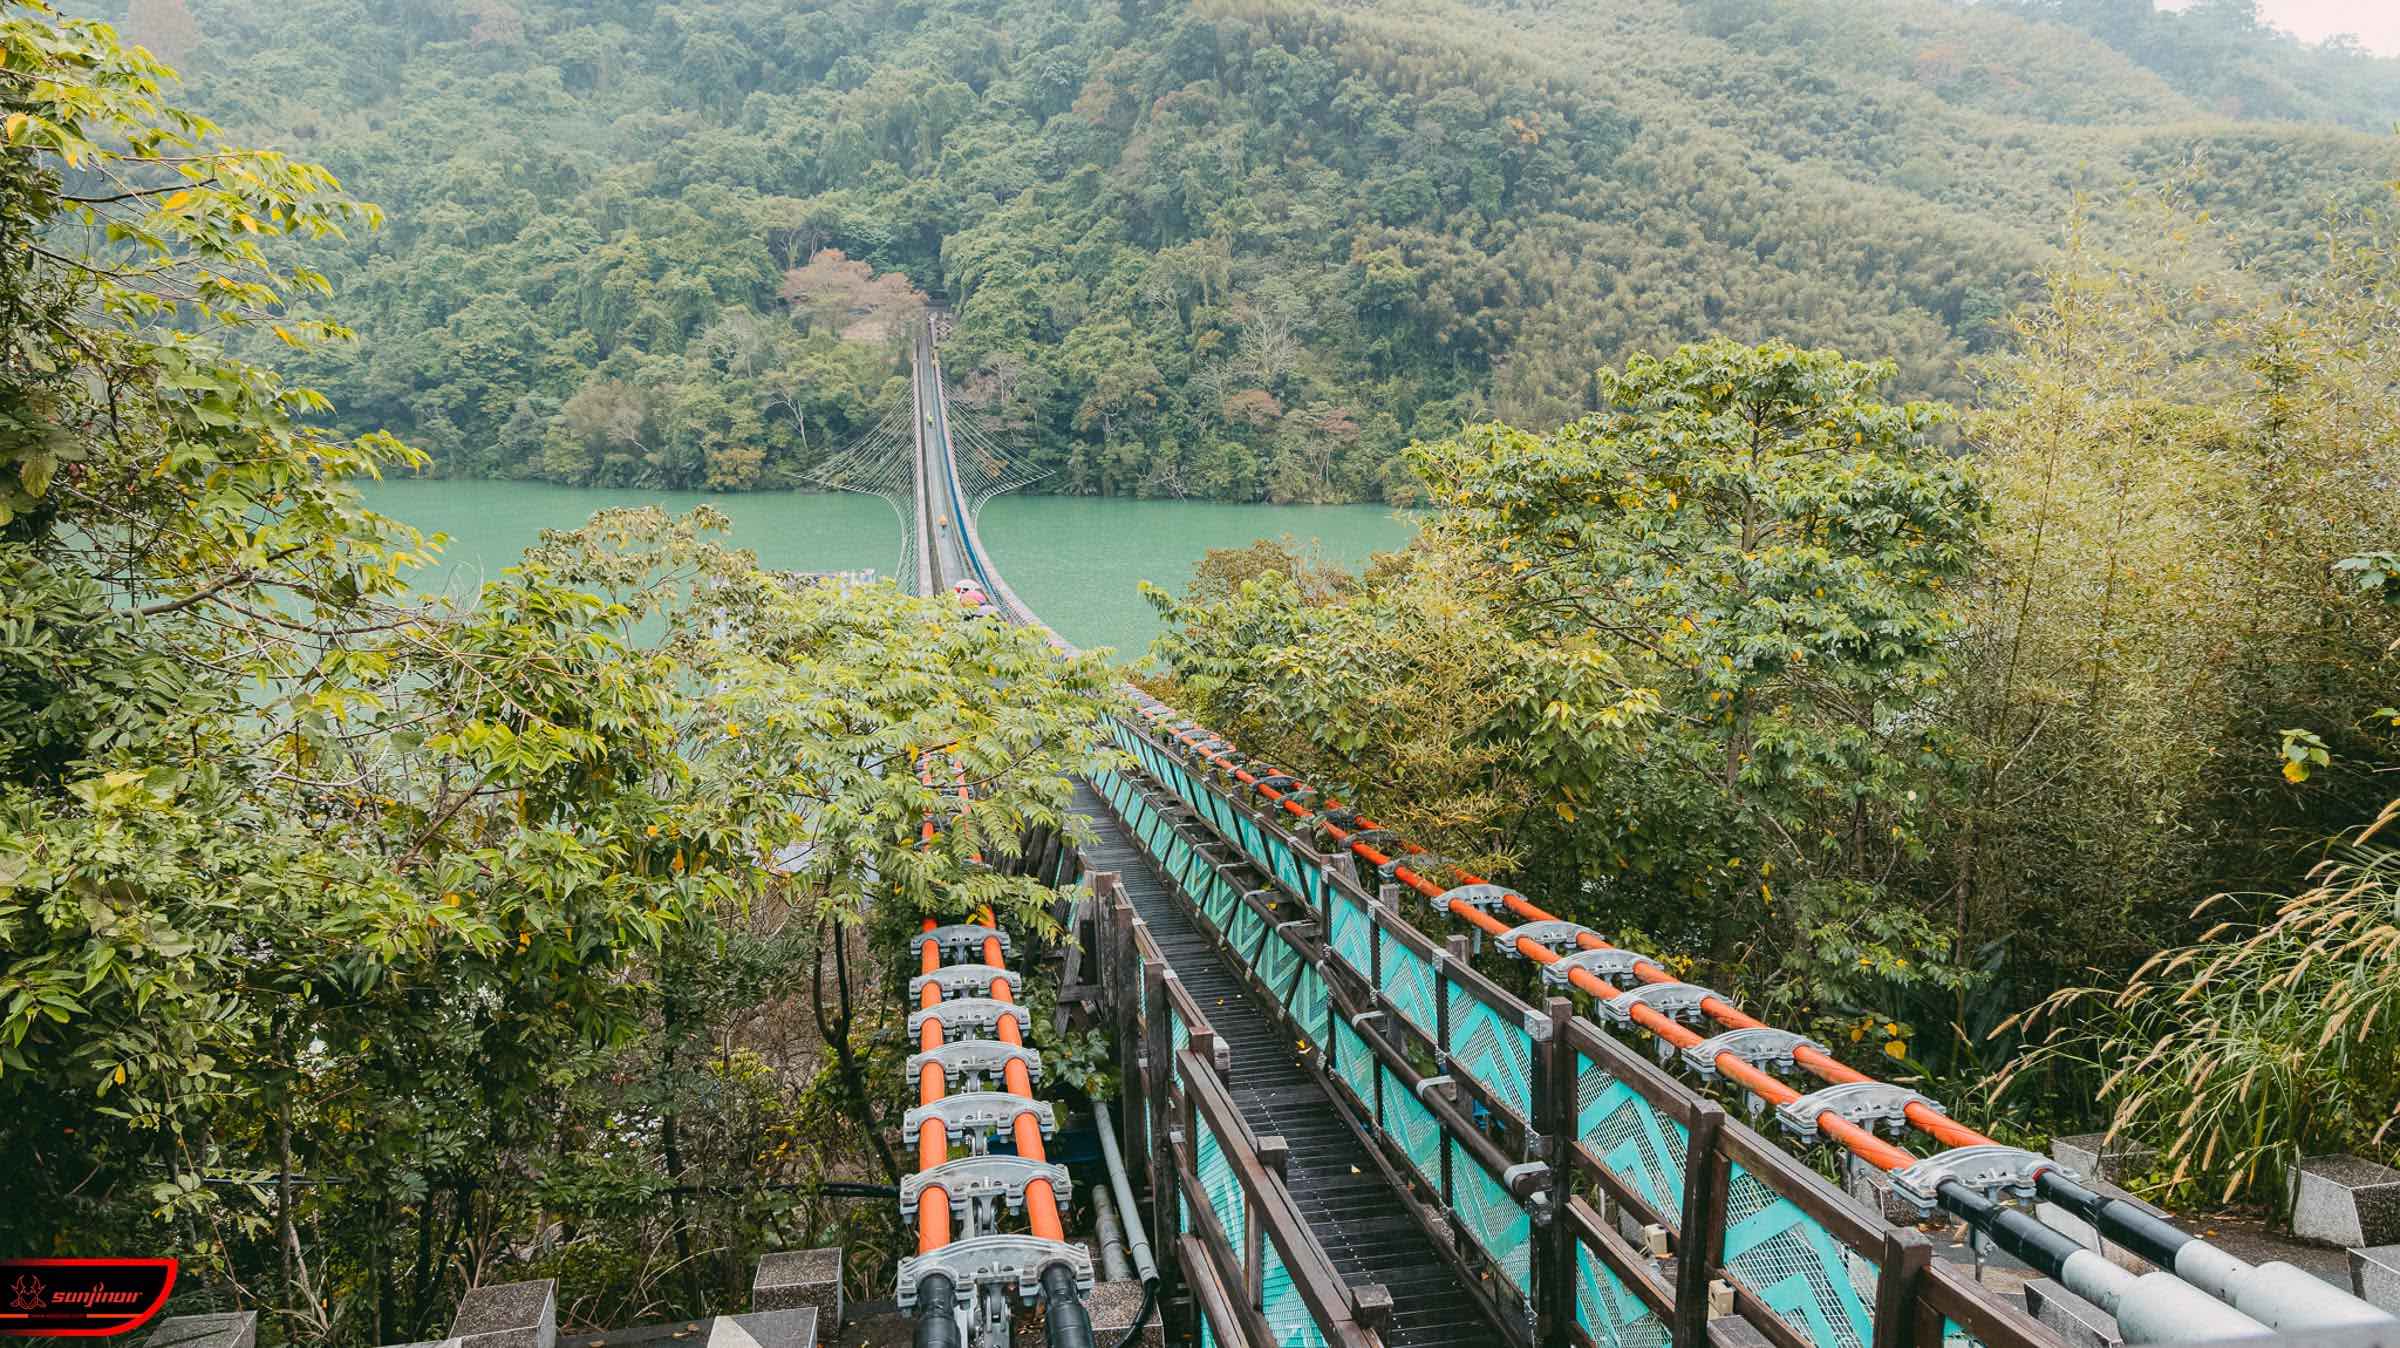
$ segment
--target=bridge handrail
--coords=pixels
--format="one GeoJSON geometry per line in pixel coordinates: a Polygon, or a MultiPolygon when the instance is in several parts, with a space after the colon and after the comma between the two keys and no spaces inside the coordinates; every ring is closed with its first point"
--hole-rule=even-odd
{"type": "MultiPolygon", "coordinates": [[[[1388,1299],[1379,1288],[1343,1284],[1280,1177],[1276,1148],[1253,1136],[1223,1085],[1231,1056],[1154,942],[1113,873],[1094,873],[1095,896],[1108,914],[1099,974],[1105,1001],[1116,1011],[1119,1044],[1135,1045],[1125,1077],[1125,1116],[1153,1175],[1154,1230],[1184,1230],[1182,1267],[1220,1342],[1266,1348],[1287,1342],[1303,1320],[1332,1346],[1374,1348],[1380,1341],[1373,1325],[1388,1299]],[[1160,1005],[1169,1008],[1164,1018],[1148,1014],[1160,1005]],[[1237,1215],[1243,1230],[1228,1230],[1237,1215]]],[[[1128,832],[1140,839],[1158,877],[1180,895],[1183,870],[1160,862],[1174,825],[1119,774],[1098,774],[1093,783],[1128,832]]]]}
{"type": "MultiPolygon", "coordinates": [[[[1734,1311],[1780,1346],[1939,1343],[1968,1336],[1988,1345],[2054,1345],[2051,1332],[1930,1257],[1921,1235],[1863,1210],[1776,1145],[1555,998],[1539,1012],[1469,967],[1465,937],[1438,945],[1405,921],[1391,892],[1373,899],[1331,859],[1291,834],[1283,820],[1238,798],[1142,726],[1119,720],[1116,736],[1150,779],[1312,919],[1303,925],[1276,921],[1277,905],[1229,880],[1213,905],[1236,952],[1267,950],[1247,924],[1292,939],[1325,988],[1322,1014],[1313,996],[1281,998],[1289,1016],[1316,1024],[1324,1078],[1382,1137],[1398,1139],[1396,1165],[1435,1193],[1472,1271],[1494,1270],[1496,1308],[1517,1310],[1529,1336],[1539,1315],[1596,1345],[1667,1328],[1678,1343],[1702,1341],[1712,1280],[1731,1292],[1734,1311]],[[1608,1216],[1670,1236],[1698,1230],[1703,1257],[1679,1259],[1670,1285],[1656,1249],[1636,1248],[1608,1216]],[[1471,1223],[1491,1180],[1525,1221],[1496,1231],[1489,1203],[1471,1223]],[[1408,1059],[1431,1053],[1448,1083],[1430,1087],[1408,1059]],[[1439,1149],[1409,1139],[1432,1121],[1439,1149]],[[1575,1191],[1579,1175],[1601,1206],[1575,1191]]],[[[1195,845],[1152,829],[1136,834],[1169,865],[1195,845]]]]}

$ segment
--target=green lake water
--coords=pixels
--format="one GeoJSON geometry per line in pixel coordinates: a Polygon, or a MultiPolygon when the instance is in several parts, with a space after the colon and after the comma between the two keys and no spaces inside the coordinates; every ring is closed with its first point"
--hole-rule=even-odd
{"type": "MultiPolygon", "coordinates": [[[[1328,558],[1356,567],[1372,552],[1405,544],[1415,526],[1380,506],[1289,507],[1046,496],[1005,496],[988,504],[977,525],[987,551],[1022,600],[1078,646],[1112,646],[1124,660],[1139,657],[1159,627],[1137,590],[1143,579],[1179,592],[1204,551],[1282,535],[1319,543],[1328,558]]],[[[414,480],[366,484],[367,505],[426,531],[449,535],[439,566],[418,581],[424,590],[469,586],[515,561],[541,529],[578,527],[597,509],[652,504],[677,513],[708,502],[733,519],[732,543],[753,550],[768,568],[802,570],[872,569],[888,577],[899,560],[900,524],[893,510],[878,499],[847,494],[761,493],[731,495],[580,488],[517,482],[414,480]]]]}

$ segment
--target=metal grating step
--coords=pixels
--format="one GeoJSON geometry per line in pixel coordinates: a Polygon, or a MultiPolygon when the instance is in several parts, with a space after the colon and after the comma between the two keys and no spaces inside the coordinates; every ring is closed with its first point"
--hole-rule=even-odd
{"type": "Polygon", "coordinates": [[[1087,870],[1115,870],[1151,936],[1232,1056],[1227,1089],[1253,1134],[1282,1136],[1289,1148],[1286,1184],[1339,1276],[1353,1284],[1382,1283],[1392,1295],[1393,1326],[1383,1337],[1388,1348],[1486,1348],[1502,1338],[1388,1182],[1302,1062],[1301,1045],[1270,1018],[1240,978],[1154,875],[1144,854],[1122,833],[1088,785],[1078,781],[1074,807],[1091,821],[1100,839],[1087,853],[1087,870]]]}

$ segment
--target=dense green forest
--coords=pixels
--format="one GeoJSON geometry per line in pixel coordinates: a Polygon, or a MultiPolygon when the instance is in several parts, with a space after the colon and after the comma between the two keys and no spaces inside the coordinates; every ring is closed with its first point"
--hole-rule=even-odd
{"type": "Polygon", "coordinates": [[[949,371],[1071,491],[1289,501],[1380,499],[1414,491],[1398,451],[1490,414],[1537,426],[1593,406],[1592,369],[1635,351],[1717,334],[1890,354],[1912,395],[1963,396],[1962,360],[2000,341],[2002,315],[2035,295],[2074,193],[2169,181],[2231,225],[2223,268],[2276,275],[2309,249],[2326,208],[2360,205],[2400,164],[2384,132],[2400,111],[2396,63],[2276,37],[2238,0],[2155,16],[2144,1],[1593,0],[1522,6],[1429,0],[1361,7],[1293,0],[1164,3],[546,0],[139,0],[113,11],[243,137],[320,158],[391,219],[327,261],[365,344],[298,359],[345,429],[387,428],[432,456],[431,472],[657,486],[788,486],[892,409],[900,395],[878,340],[909,283],[957,306],[949,371]]]}

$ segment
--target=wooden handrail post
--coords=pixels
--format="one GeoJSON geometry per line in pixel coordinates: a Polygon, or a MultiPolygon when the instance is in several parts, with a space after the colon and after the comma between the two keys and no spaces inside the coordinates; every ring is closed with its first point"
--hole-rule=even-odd
{"type": "Polygon", "coordinates": [[[1914,1348],[1917,1325],[1916,1304],[1920,1283],[1933,1254],[1929,1240],[1915,1229],[1897,1228],[1884,1232],[1881,1265],[1876,1288],[1874,1311],[1874,1343],[1877,1348],[1914,1348]]]}
{"type": "Polygon", "coordinates": [[[1724,1110],[1712,1101],[1702,1100],[1695,1103],[1689,1129],[1680,1230],[1675,1253],[1677,1259],[1675,1301],[1670,1329],[1674,1348],[1707,1348],[1709,1285],[1722,1248],[1726,1174],[1717,1147],[1725,1120],[1724,1110]]]}
{"type": "Polygon", "coordinates": [[[1550,1226],[1539,1245],[1543,1258],[1539,1284],[1544,1292],[1536,1308],[1548,1321],[1542,1328],[1544,1342],[1556,1345],[1569,1344],[1576,1319],[1577,1263],[1573,1223],[1567,1214],[1574,1187],[1574,1149],[1578,1141],[1579,1092],[1576,1054],[1566,1031],[1574,1016],[1571,999],[1551,997],[1544,1005],[1550,1030],[1536,1076],[1533,1126],[1543,1132],[1544,1155],[1552,1174],[1550,1226]]]}

